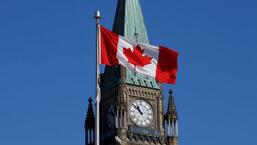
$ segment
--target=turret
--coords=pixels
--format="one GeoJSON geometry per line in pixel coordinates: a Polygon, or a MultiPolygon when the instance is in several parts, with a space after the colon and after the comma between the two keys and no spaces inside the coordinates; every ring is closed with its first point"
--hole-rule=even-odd
{"type": "Polygon", "coordinates": [[[176,109],[175,103],[173,95],[173,92],[170,88],[169,93],[169,98],[167,111],[165,115],[165,128],[166,144],[169,145],[178,145],[178,115],[176,109]]]}
{"type": "Polygon", "coordinates": [[[93,109],[92,103],[92,99],[90,96],[88,100],[88,105],[87,116],[86,116],[84,128],[85,128],[85,145],[94,145],[95,131],[95,119],[93,109]]]}

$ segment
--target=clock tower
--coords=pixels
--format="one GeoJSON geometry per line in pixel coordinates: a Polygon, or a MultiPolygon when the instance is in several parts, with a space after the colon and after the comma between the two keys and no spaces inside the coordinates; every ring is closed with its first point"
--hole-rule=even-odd
{"type": "MultiPolygon", "coordinates": [[[[173,108],[174,110],[169,109],[165,114],[164,109],[164,98],[162,94],[161,84],[157,82],[154,78],[130,71],[121,66],[117,65],[118,66],[106,66],[103,74],[101,74],[101,79],[100,83],[101,91],[100,114],[100,144],[103,145],[178,145],[177,124],[177,114],[175,108],[174,100],[170,90],[169,108],[173,108]],[[171,115],[173,110],[173,115],[171,115]]],[[[131,40],[144,43],[149,44],[148,37],[140,4],[140,0],[118,0],[113,28],[113,32],[121,35],[131,40]]]]}

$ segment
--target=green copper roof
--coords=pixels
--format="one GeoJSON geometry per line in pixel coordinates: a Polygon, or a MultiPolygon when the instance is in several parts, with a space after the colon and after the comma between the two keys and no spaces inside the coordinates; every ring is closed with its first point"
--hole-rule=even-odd
{"type": "MultiPolygon", "coordinates": [[[[143,17],[139,0],[118,0],[118,3],[116,11],[115,18],[113,26],[113,32],[115,32],[131,40],[144,43],[149,44],[148,36],[144,22],[144,18],[143,17]]],[[[159,85],[154,78],[140,74],[127,70],[125,70],[125,74],[123,82],[129,84],[137,85],[145,87],[153,88],[158,89],[160,88],[159,85]]],[[[116,74],[118,73],[112,71],[119,71],[121,71],[119,67],[114,68],[112,67],[106,67],[105,72],[105,73],[114,72],[112,73],[116,74]]],[[[108,84],[112,84],[115,82],[108,82],[108,84]]],[[[112,80],[115,81],[116,77],[112,80]]]]}
{"type": "Polygon", "coordinates": [[[131,40],[140,42],[145,43],[149,43],[148,37],[146,29],[144,22],[144,18],[143,17],[139,0],[118,0],[118,3],[116,11],[115,19],[113,27],[113,31],[130,39],[131,40]]]}

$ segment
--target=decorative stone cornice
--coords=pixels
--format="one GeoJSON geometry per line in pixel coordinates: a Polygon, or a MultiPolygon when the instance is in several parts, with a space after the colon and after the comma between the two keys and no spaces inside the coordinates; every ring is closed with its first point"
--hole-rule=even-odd
{"type": "Polygon", "coordinates": [[[161,90],[156,90],[145,88],[133,86],[133,87],[130,86],[126,89],[128,90],[128,94],[131,95],[141,97],[145,97],[149,98],[154,99],[158,97],[159,97],[160,91],[161,90]]]}

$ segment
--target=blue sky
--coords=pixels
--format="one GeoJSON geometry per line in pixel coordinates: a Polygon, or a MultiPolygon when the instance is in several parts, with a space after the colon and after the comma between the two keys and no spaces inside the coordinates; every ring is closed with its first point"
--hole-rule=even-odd
{"type": "MultiPolygon", "coordinates": [[[[92,18],[95,10],[101,9],[103,17],[101,23],[111,29],[117,0],[46,0],[42,1],[28,0],[0,0],[0,7],[0,145],[13,145],[17,144],[28,145],[61,145],[84,144],[83,124],[87,106],[87,97],[94,94],[94,82],[93,78],[94,70],[95,28],[95,23],[92,18]]],[[[164,85],[164,94],[167,99],[167,92],[169,88],[173,88],[179,117],[180,133],[180,145],[256,145],[257,113],[257,14],[256,0],[174,0],[158,1],[141,0],[142,7],[149,36],[151,43],[155,45],[163,45],[174,48],[180,52],[177,85],[164,85]]]]}

